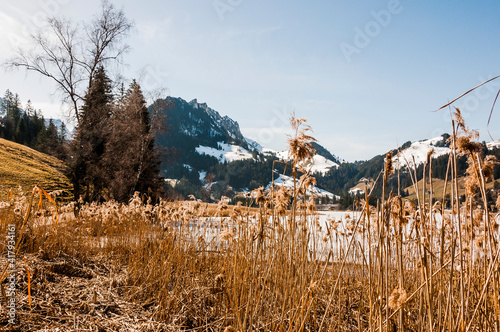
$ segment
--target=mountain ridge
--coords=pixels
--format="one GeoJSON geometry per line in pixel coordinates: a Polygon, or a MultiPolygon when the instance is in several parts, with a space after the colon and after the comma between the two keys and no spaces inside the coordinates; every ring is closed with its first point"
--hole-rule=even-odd
{"type": "MultiPolygon", "coordinates": [[[[167,123],[171,128],[171,133],[157,138],[160,145],[173,151],[170,162],[163,169],[165,179],[176,179],[175,183],[180,183],[176,188],[182,188],[184,194],[202,188],[218,188],[218,194],[230,196],[231,192],[252,190],[260,186],[267,187],[271,181],[271,170],[283,164],[274,161],[289,161],[289,151],[277,151],[263,147],[258,143],[244,136],[237,121],[210,108],[207,103],[201,103],[194,99],[188,102],[178,97],[168,97],[164,100],[171,106],[164,110],[168,118],[167,123]],[[207,186],[207,181],[214,183],[207,186]]],[[[384,167],[385,155],[378,155],[366,161],[346,162],[323,147],[320,143],[314,142],[313,146],[316,150],[316,154],[313,158],[314,163],[310,169],[316,178],[319,188],[332,193],[331,198],[336,199],[340,196],[351,196],[361,192],[362,188],[352,189],[357,186],[359,181],[364,178],[372,181],[384,167]]],[[[406,171],[408,165],[420,168],[427,158],[427,153],[434,148],[433,158],[439,164],[432,170],[443,172],[444,159],[450,151],[447,141],[448,133],[441,136],[414,142],[408,142],[393,150],[393,161],[402,171],[401,184],[406,188],[411,180],[406,171]]],[[[500,141],[487,143],[488,148],[500,147],[500,141]]],[[[394,187],[398,182],[393,180],[388,183],[394,187]]],[[[285,168],[278,170],[283,174],[285,168]]]]}

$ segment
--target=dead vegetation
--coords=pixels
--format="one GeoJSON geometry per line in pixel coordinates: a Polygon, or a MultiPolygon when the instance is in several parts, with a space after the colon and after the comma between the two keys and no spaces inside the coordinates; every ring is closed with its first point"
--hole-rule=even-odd
{"type": "MultiPolygon", "coordinates": [[[[461,121],[459,111],[452,139],[453,153],[450,157],[448,177],[442,191],[451,195],[452,210],[445,210],[441,200],[423,180],[423,188],[415,182],[416,204],[392,193],[385,193],[376,207],[368,205],[368,195],[357,203],[357,212],[341,218],[322,219],[316,214],[314,201],[305,196],[307,187],[315,183],[304,167],[304,176],[294,178],[294,191],[279,187],[267,192],[260,188],[251,197],[260,208],[251,210],[241,205],[229,206],[223,201],[209,210],[205,204],[195,199],[181,204],[165,202],[153,205],[149,199],[136,194],[127,205],[111,201],[101,204],[84,204],[76,217],[72,204],[60,206],[56,215],[53,203],[44,197],[41,205],[37,195],[47,196],[39,189],[30,197],[15,195],[0,205],[0,234],[8,234],[11,225],[15,225],[17,244],[17,322],[11,329],[21,331],[55,330],[146,331],[190,330],[195,331],[499,331],[499,218],[486,203],[485,184],[494,160],[485,160],[476,147],[473,133],[461,121]],[[460,153],[467,154],[469,161],[466,184],[466,201],[459,201],[455,156],[460,153]]],[[[305,165],[311,154],[309,137],[303,119],[292,119],[297,133],[291,140],[294,166],[305,165]]],[[[385,168],[376,184],[384,187],[393,172],[391,158],[388,154],[385,168]]],[[[7,266],[8,241],[2,239],[0,267],[7,266]]],[[[3,295],[1,323],[6,326],[6,299],[3,295]]],[[[429,157],[424,177],[432,171],[429,157]]],[[[6,274],[2,273],[3,288],[7,287],[6,274]]]]}

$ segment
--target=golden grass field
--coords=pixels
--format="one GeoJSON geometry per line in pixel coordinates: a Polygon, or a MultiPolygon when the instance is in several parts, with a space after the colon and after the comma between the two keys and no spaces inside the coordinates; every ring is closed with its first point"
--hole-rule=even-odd
{"type": "Polygon", "coordinates": [[[5,198],[11,188],[18,188],[20,185],[24,191],[28,192],[37,184],[45,188],[50,191],[55,190],[63,190],[66,198],[70,196],[72,187],[70,181],[64,174],[68,167],[62,162],[55,158],[39,152],[25,146],[9,141],[0,138],[0,199],[5,198]]]}

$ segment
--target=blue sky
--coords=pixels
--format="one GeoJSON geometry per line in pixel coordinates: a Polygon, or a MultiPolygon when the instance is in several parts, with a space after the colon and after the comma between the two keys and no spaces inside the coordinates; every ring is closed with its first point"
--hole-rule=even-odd
{"type": "MultiPolygon", "coordinates": [[[[127,77],[142,80],[144,89],[166,88],[167,94],[189,100],[196,98],[220,112],[238,121],[244,134],[273,149],[284,149],[288,128],[288,114],[294,110],[299,117],[307,117],[317,139],[333,153],[349,161],[368,159],[408,141],[434,137],[450,130],[449,112],[431,112],[470,88],[489,78],[500,74],[499,58],[500,54],[500,4],[496,1],[335,1],[189,0],[133,1],[113,1],[136,25],[128,41],[133,50],[123,58],[127,65],[121,72],[127,77]]],[[[87,20],[99,10],[100,1],[52,0],[12,1],[0,0],[0,62],[10,57],[20,34],[21,38],[47,14],[64,15],[78,22],[87,20]]],[[[0,94],[8,88],[19,93],[24,102],[29,98],[49,116],[60,116],[60,99],[49,82],[35,75],[22,72],[0,72],[0,94]]],[[[481,139],[489,140],[486,129],[489,111],[500,85],[500,80],[479,90],[455,105],[462,108],[468,125],[480,131],[481,139]]],[[[494,113],[490,127],[493,138],[500,139],[500,109],[494,113]]]]}

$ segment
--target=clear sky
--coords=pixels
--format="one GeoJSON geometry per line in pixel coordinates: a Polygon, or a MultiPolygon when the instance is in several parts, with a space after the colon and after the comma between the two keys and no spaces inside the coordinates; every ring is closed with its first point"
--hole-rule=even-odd
{"type": "MultiPolygon", "coordinates": [[[[434,137],[450,130],[449,111],[432,112],[469,89],[487,79],[500,74],[500,1],[443,1],[391,0],[387,1],[291,0],[165,0],[147,1],[115,0],[115,4],[136,24],[128,42],[133,50],[123,58],[127,66],[122,72],[127,78],[142,78],[144,90],[165,87],[169,95],[190,100],[196,98],[221,113],[238,121],[244,134],[269,148],[284,149],[288,127],[288,114],[294,110],[299,117],[307,117],[317,139],[334,154],[349,161],[368,159],[398,146],[407,141],[434,137]]],[[[48,15],[65,16],[77,22],[88,21],[100,8],[99,0],[26,0],[20,1],[0,0],[0,62],[12,56],[14,48],[48,15]]],[[[60,99],[51,83],[32,73],[0,71],[0,96],[7,89],[19,93],[23,102],[29,99],[48,116],[60,117],[60,99]]],[[[468,126],[480,130],[482,140],[489,140],[486,129],[489,112],[500,85],[500,79],[455,104],[463,109],[468,126]]],[[[489,130],[494,139],[500,139],[500,107],[494,113],[489,130]]]]}

